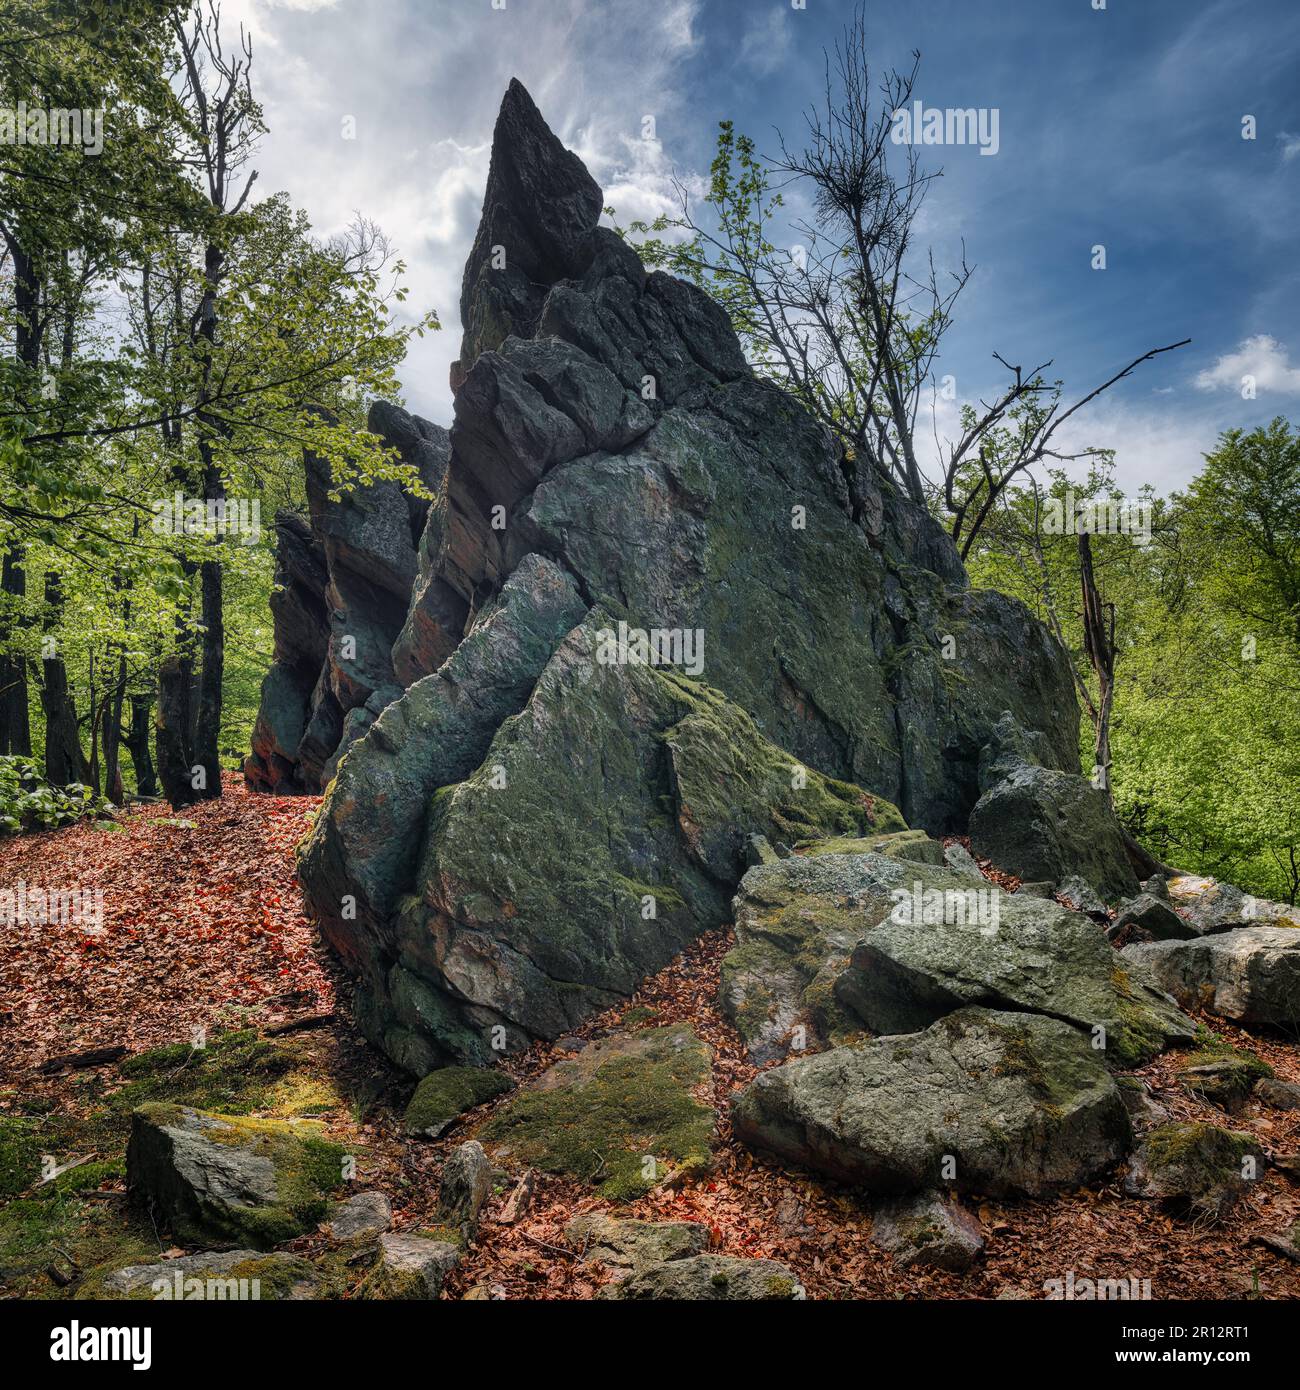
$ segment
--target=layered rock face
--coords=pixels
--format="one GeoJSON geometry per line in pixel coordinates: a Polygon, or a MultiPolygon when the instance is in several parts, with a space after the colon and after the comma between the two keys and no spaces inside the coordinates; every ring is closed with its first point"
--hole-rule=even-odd
{"type": "Polygon", "coordinates": [[[326,935],[360,978],[359,1016],[367,1034],[410,1071],[475,1060],[559,1033],[632,989],[701,930],[726,920],[752,833],[790,844],[812,835],[866,837],[909,824],[935,833],[962,828],[980,793],[979,755],[1004,711],[1033,736],[1044,767],[1077,772],[1077,709],[1068,670],[1050,635],[1014,600],[971,590],[946,534],[884,481],[856,472],[833,440],[789,396],[752,375],[724,312],[696,287],[644,268],[632,248],[597,224],[603,197],[581,163],[553,137],[522,86],[512,82],[497,122],[481,226],[465,274],[461,313],[464,329],[446,474],[410,559],[376,517],[360,528],[394,563],[359,574],[345,542],[321,524],[334,612],[376,612],[375,657],[346,669],[331,640],[324,684],[357,735],[337,768],[300,865],[305,891],[326,935]],[[411,583],[404,614],[379,601],[411,583]]]}
{"type": "MultiPolygon", "coordinates": [[[[274,661],[264,680],[245,778],[255,790],[286,794],[319,792],[332,776],[340,756],[411,681],[437,668],[447,652],[429,640],[424,623],[420,583],[424,554],[438,528],[429,503],[414,497],[392,482],[378,483],[332,499],[328,465],[309,454],[305,460],[309,517],[287,510],[276,515],[277,563],[271,603],[274,627],[274,661]]],[[[450,447],[446,430],[381,400],[371,410],[367,426],[416,470],[426,491],[441,494],[450,447]]]]}

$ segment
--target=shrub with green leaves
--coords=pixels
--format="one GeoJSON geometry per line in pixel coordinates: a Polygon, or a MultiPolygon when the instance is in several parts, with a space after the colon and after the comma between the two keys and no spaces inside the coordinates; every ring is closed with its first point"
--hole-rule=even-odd
{"type": "Polygon", "coordinates": [[[102,798],[97,798],[89,787],[76,782],[61,787],[50,784],[41,776],[32,760],[23,756],[0,755],[0,834],[51,828],[71,823],[97,811],[103,804],[102,798]]]}

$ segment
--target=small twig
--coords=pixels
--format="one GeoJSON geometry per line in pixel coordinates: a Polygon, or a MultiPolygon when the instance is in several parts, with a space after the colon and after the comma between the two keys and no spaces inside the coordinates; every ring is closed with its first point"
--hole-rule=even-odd
{"type": "Polygon", "coordinates": [[[554,1253],[571,1260],[575,1260],[577,1256],[574,1251],[554,1244],[532,1235],[525,1231],[521,1231],[517,1233],[527,1240],[554,1253]]]}

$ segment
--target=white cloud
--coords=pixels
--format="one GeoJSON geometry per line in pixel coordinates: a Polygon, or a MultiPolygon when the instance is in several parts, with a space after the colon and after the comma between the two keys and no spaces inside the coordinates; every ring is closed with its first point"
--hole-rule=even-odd
{"type": "Polygon", "coordinates": [[[769,75],[777,71],[785,61],[790,41],[789,8],[774,4],[766,17],[754,19],[747,27],[740,49],[740,61],[760,75],[769,75]]]}
{"type": "Polygon", "coordinates": [[[1277,137],[1282,146],[1282,157],[1284,162],[1288,162],[1300,156],[1300,136],[1282,130],[1277,137]]]}
{"type": "Polygon", "coordinates": [[[1257,392],[1272,391],[1289,395],[1300,395],[1300,367],[1290,365],[1288,349],[1271,336],[1261,334],[1245,339],[1234,352],[1220,356],[1212,366],[1198,373],[1194,383],[1199,389],[1208,391],[1222,389],[1240,392],[1245,378],[1252,378],[1257,392]]]}
{"type": "Polygon", "coordinates": [[[460,280],[479,217],[497,106],[512,75],[525,83],[554,132],[585,161],[623,222],[675,211],[674,168],[668,148],[690,95],[680,69],[699,49],[699,0],[646,5],[640,0],[555,0],[496,9],[482,2],[431,6],[424,0],[224,0],[223,16],[231,31],[242,20],[254,35],[253,89],[265,107],[269,131],[257,158],[260,191],[286,190],[323,237],[344,229],[358,210],[381,225],[406,265],[411,318],[433,307],[444,329],[413,343],[399,373],[407,406],[445,424],[451,417],[448,367],[458,354],[460,280]],[[654,115],[657,139],[641,139],[644,116],[654,115]],[[344,116],[355,119],[355,139],[342,138],[344,116]]]}

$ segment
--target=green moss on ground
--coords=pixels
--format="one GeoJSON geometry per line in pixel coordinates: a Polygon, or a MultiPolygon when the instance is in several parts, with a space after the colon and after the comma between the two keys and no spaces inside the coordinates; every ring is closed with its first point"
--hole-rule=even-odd
{"type": "Polygon", "coordinates": [[[679,1027],[645,1031],[632,1037],[646,1049],[640,1055],[614,1055],[586,1075],[564,1063],[553,1074],[572,1083],[549,1085],[523,1092],[491,1119],[479,1136],[487,1143],[508,1146],[510,1159],[553,1173],[562,1173],[593,1183],[608,1200],[628,1200],[644,1194],[672,1173],[704,1169],[709,1164],[715,1114],[693,1098],[690,1090],[708,1077],[708,1054],[687,1030],[679,1027]]]}
{"type": "MultiPolygon", "coordinates": [[[[98,1189],[122,1186],[132,1110],[143,1104],[159,1102],[236,1114],[256,1110],[295,1115],[334,1107],[330,1086],[308,1075],[294,1046],[267,1041],[248,1029],[214,1035],[201,1050],[182,1044],[153,1048],[91,1074],[69,1078],[69,1103],[58,1105],[42,1096],[8,1098],[8,1104],[24,1113],[0,1114],[0,1286],[12,1296],[42,1299],[74,1298],[87,1270],[157,1260],[160,1246],[147,1214],[132,1208],[120,1190],[107,1195],[98,1189]],[[89,1159],[41,1185],[42,1157],[46,1154],[59,1166],[81,1156],[89,1159]],[[63,1287],[45,1272],[50,1265],[75,1278],[63,1287]],[[111,1090],[117,1078],[126,1078],[126,1084],[111,1090]]],[[[336,1185],[340,1150],[330,1144],[325,1154],[317,1149],[309,1164],[332,1165],[332,1187],[336,1185]]]]}

